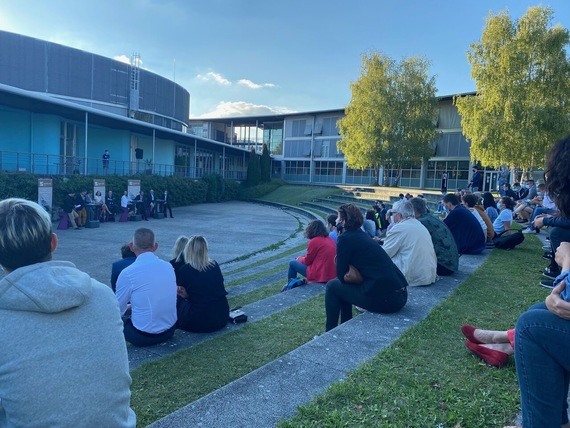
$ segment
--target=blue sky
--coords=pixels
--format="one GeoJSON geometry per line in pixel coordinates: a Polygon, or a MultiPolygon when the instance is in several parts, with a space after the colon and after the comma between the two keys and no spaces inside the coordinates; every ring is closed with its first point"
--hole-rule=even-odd
{"type": "MultiPolygon", "coordinates": [[[[191,93],[191,117],[211,117],[308,111],[343,108],[350,100],[350,83],[359,77],[362,53],[378,50],[397,60],[414,55],[422,55],[431,62],[431,74],[436,76],[438,95],[448,95],[475,90],[466,56],[470,43],[479,40],[488,13],[507,9],[513,18],[519,18],[528,8],[542,3],[520,0],[351,0],[96,0],[0,0],[0,29],[55,42],[114,58],[129,58],[135,51],[141,55],[142,67],[176,81],[191,93]]],[[[543,2],[554,10],[554,22],[570,29],[570,0],[543,2]]]]}

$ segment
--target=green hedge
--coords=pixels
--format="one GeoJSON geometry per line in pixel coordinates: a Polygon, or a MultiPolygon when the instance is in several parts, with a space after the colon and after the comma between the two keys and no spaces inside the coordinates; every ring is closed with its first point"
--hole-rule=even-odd
{"type": "MultiPolygon", "coordinates": [[[[183,177],[146,175],[130,177],[110,175],[104,177],[107,191],[111,189],[117,198],[127,189],[128,179],[140,179],[142,190],[154,189],[159,198],[165,189],[169,191],[172,206],[183,206],[207,202],[219,202],[233,200],[245,200],[254,199],[279,187],[282,183],[274,182],[247,188],[234,180],[225,180],[218,174],[210,174],[201,179],[191,179],[183,177]]],[[[37,192],[38,178],[51,178],[53,182],[53,207],[61,207],[65,196],[71,191],[78,192],[85,190],[93,189],[93,180],[102,177],[75,175],[69,177],[55,176],[48,177],[35,175],[27,173],[12,173],[0,172],[0,198],[18,197],[37,201],[37,192]]]]}

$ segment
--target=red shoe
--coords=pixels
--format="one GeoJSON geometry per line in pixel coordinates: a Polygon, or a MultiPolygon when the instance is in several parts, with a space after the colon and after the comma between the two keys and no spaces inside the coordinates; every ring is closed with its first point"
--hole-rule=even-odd
{"type": "Polygon", "coordinates": [[[509,354],[499,351],[490,349],[483,346],[466,341],[465,345],[470,351],[482,359],[490,365],[499,368],[503,366],[507,362],[509,358],[509,354]]]}
{"type": "Polygon", "coordinates": [[[461,326],[462,335],[463,334],[471,343],[476,344],[482,344],[484,343],[475,338],[474,333],[474,332],[477,328],[471,325],[467,325],[465,324],[461,326]]]}

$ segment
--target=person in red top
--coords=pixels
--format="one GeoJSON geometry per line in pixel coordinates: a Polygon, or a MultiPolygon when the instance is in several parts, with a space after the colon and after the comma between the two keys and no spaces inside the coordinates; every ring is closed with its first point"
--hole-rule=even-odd
{"type": "Polygon", "coordinates": [[[336,248],[336,244],[329,236],[328,231],[323,222],[319,220],[313,220],[307,226],[305,232],[305,237],[309,240],[306,255],[298,257],[290,262],[288,273],[288,281],[297,277],[298,273],[307,278],[307,282],[318,282],[325,283],[336,277],[336,267],[335,262],[336,248]]]}

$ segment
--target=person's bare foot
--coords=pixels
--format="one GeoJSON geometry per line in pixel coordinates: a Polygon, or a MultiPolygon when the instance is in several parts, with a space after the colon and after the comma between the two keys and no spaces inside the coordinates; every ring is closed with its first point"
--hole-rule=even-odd
{"type": "Polygon", "coordinates": [[[485,330],[481,329],[475,329],[473,332],[473,336],[482,343],[487,344],[499,343],[500,344],[509,342],[508,337],[506,332],[502,331],[485,330]]]}

